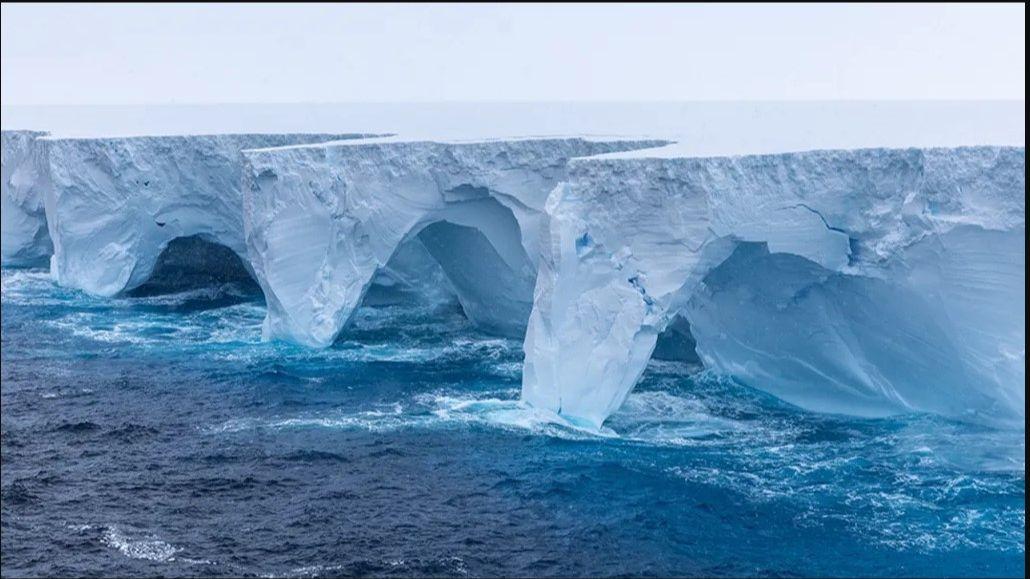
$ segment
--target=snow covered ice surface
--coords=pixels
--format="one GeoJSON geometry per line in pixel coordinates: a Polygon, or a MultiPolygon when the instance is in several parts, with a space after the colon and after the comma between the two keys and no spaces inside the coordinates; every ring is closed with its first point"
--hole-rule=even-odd
{"type": "Polygon", "coordinates": [[[643,373],[660,333],[676,315],[685,318],[704,365],[807,409],[871,416],[918,410],[1013,427],[1023,426],[1025,391],[1025,154],[1022,148],[979,147],[948,149],[879,149],[722,158],[667,158],[647,152],[573,161],[568,178],[549,196],[550,236],[541,264],[525,347],[523,399],[596,428],[617,409],[643,373]]]}
{"type": "Polygon", "coordinates": [[[678,143],[663,154],[685,156],[709,156],[775,153],[822,149],[848,149],[878,147],[929,147],[973,145],[1023,145],[1025,140],[1025,101],[934,101],[821,101],[799,102],[754,101],[638,102],[509,102],[290,104],[253,104],[138,106],[2,106],[3,129],[41,128],[61,137],[98,137],[229,133],[394,133],[408,140],[469,140],[519,136],[614,135],[668,139],[678,143]]]}

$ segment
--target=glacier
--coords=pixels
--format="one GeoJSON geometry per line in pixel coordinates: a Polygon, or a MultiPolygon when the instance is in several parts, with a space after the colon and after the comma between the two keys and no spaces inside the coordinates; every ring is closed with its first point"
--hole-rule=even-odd
{"type": "Polygon", "coordinates": [[[2,135],[2,181],[0,185],[0,212],[2,239],[0,254],[1,263],[5,266],[24,266],[37,265],[48,259],[52,251],[52,246],[47,229],[43,200],[42,188],[46,181],[40,171],[41,165],[37,157],[40,153],[39,137],[46,136],[46,131],[3,130],[2,135]]]}
{"type": "Polygon", "coordinates": [[[264,335],[316,347],[329,346],[351,318],[378,273],[388,266],[400,247],[417,240],[443,269],[469,321],[488,333],[522,337],[529,317],[543,234],[548,224],[543,205],[556,184],[564,179],[570,158],[666,145],[669,141],[568,138],[535,138],[463,142],[406,141],[394,138],[373,142],[343,142],[244,150],[244,217],[249,258],[267,301],[264,335]]]}
{"type": "Polygon", "coordinates": [[[1024,148],[973,147],[945,149],[877,149],[711,158],[675,158],[661,154],[618,154],[571,161],[568,178],[551,193],[546,206],[550,221],[526,336],[522,394],[524,401],[595,429],[618,409],[645,369],[660,335],[673,323],[687,328],[704,366],[807,409],[872,417],[916,411],[1022,428],[1025,414],[1025,157],[1024,148]]]}
{"type": "Polygon", "coordinates": [[[153,136],[102,138],[70,138],[44,137],[36,140],[40,149],[37,159],[49,235],[54,245],[50,271],[58,284],[101,296],[112,296],[142,285],[150,276],[163,250],[175,239],[194,236],[232,249],[247,264],[242,205],[240,153],[241,149],[364,137],[360,134],[241,134],[223,135],[153,136]]]}

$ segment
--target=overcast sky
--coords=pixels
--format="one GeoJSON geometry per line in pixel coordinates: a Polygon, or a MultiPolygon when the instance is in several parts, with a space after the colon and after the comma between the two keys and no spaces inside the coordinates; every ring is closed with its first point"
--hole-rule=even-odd
{"type": "Polygon", "coordinates": [[[255,102],[651,100],[938,99],[1025,99],[1025,5],[917,5],[895,6],[829,5],[393,5],[2,5],[2,104],[130,104],[255,102]]]}

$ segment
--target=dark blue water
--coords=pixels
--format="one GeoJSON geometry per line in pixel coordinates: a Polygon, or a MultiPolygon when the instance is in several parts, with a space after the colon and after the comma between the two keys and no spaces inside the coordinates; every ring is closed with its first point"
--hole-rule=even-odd
{"type": "Polygon", "coordinates": [[[455,310],[429,312],[413,307],[363,308],[353,329],[331,350],[317,351],[259,341],[263,304],[253,288],[232,284],[168,295],[102,300],[52,286],[45,271],[4,270],[2,281],[2,570],[4,575],[605,575],[1024,575],[1025,565],[1025,436],[919,416],[877,421],[805,413],[767,396],[679,363],[654,363],[623,409],[598,434],[562,426],[518,404],[521,344],[477,334],[455,310]]]}

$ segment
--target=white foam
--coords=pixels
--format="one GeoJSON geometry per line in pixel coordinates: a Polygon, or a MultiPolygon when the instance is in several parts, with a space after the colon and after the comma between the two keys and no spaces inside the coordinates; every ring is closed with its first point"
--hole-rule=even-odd
{"type": "Polygon", "coordinates": [[[183,549],[163,541],[152,538],[134,538],[127,535],[117,526],[109,526],[105,530],[101,540],[106,545],[116,549],[123,555],[130,558],[161,562],[167,562],[176,560],[175,555],[183,549]]]}
{"type": "Polygon", "coordinates": [[[419,428],[426,429],[473,425],[504,429],[569,440],[607,440],[663,446],[689,446],[738,443],[742,440],[759,440],[766,444],[797,434],[780,424],[759,425],[723,418],[702,399],[662,391],[633,393],[623,410],[612,419],[612,426],[599,429],[575,423],[551,411],[530,406],[517,398],[518,388],[500,388],[476,393],[443,391],[415,394],[409,401],[384,404],[368,409],[264,418],[244,418],[230,420],[208,428],[209,434],[229,433],[260,429],[276,430],[306,428],[352,429],[382,432],[419,428]]]}

